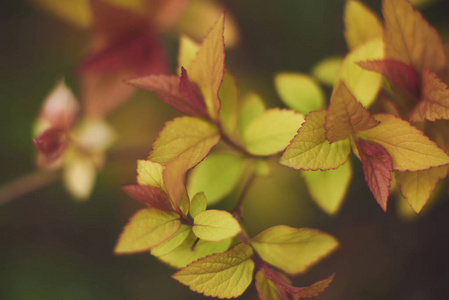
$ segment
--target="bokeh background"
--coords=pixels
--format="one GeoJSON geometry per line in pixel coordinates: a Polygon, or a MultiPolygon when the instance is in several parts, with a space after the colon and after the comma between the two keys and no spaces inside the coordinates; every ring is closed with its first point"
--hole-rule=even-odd
{"type": "MultiPolygon", "coordinates": [[[[145,158],[153,140],[166,121],[180,114],[149,93],[138,92],[134,98],[108,118],[120,136],[120,145],[133,151],[122,152],[101,171],[91,198],[82,203],[73,200],[59,181],[0,206],[0,300],[83,300],[204,299],[170,278],[175,271],[148,254],[114,257],[112,250],[122,227],[133,212],[142,206],[119,190],[121,184],[135,182],[135,160],[145,158]]],[[[449,196],[446,186],[435,204],[418,218],[407,220],[399,216],[397,204],[391,199],[387,213],[383,213],[371,195],[364,181],[361,164],[353,163],[355,174],[346,200],[337,216],[329,217],[318,208],[310,198],[299,173],[274,165],[272,177],[258,179],[250,190],[245,207],[245,224],[251,236],[276,224],[318,228],[336,236],[341,242],[340,249],[306,273],[293,279],[298,286],[307,285],[336,273],[335,281],[326,292],[317,299],[374,300],[415,300],[446,299],[449,292],[449,196]]],[[[31,130],[43,100],[59,78],[64,77],[75,92],[77,84],[73,69],[85,52],[89,31],[77,29],[38,9],[28,0],[7,0],[0,2],[0,167],[0,187],[35,170],[35,152],[31,140],[31,130]]],[[[344,55],[347,51],[343,36],[343,0],[227,0],[221,2],[234,17],[240,29],[241,39],[239,46],[227,52],[227,66],[236,75],[242,92],[253,90],[261,94],[270,106],[283,106],[274,90],[273,75],[282,70],[309,72],[312,66],[321,59],[331,55],[344,55]]],[[[443,0],[423,8],[425,17],[439,29],[447,41],[449,29],[449,1],[443,0]]],[[[164,39],[174,67],[176,62],[177,42],[175,35],[166,35],[164,39]]],[[[255,288],[252,284],[241,299],[257,299],[255,288]]],[[[380,0],[362,1],[380,14],[380,0]]]]}

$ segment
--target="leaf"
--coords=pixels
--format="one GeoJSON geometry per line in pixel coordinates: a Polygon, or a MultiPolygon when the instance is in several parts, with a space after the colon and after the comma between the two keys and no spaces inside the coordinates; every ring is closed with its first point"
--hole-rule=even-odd
{"type": "Polygon", "coordinates": [[[171,252],[178,247],[184,242],[191,232],[191,225],[181,224],[180,228],[176,234],[171,238],[165,242],[164,242],[158,246],[151,249],[151,254],[156,257],[165,255],[171,252]]]}
{"type": "Polygon", "coordinates": [[[382,84],[382,75],[367,71],[359,67],[356,63],[360,61],[383,59],[383,44],[381,39],[373,39],[350,52],[343,61],[340,69],[339,70],[338,78],[342,79],[354,97],[366,107],[370,106],[376,98],[382,84]]]}
{"type": "Polygon", "coordinates": [[[223,79],[224,71],[224,58],[225,54],[224,43],[224,14],[223,14],[203,41],[199,49],[195,58],[190,65],[189,71],[192,81],[198,85],[202,92],[209,115],[214,121],[218,118],[220,106],[220,100],[218,96],[219,89],[223,79]]]}
{"type": "Polygon", "coordinates": [[[366,108],[364,108],[362,104],[356,100],[343,82],[340,82],[334,90],[331,97],[330,103],[327,109],[325,122],[324,125],[326,132],[326,138],[330,143],[349,138],[353,133],[372,128],[378,125],[378,123],[370,114],[366,108]]]}
{"type": "Polygon", "coordinates": [[[234,298],[240,296],[248,287],[252,280],[254,267],[254,263],[251,259],[253,252],[252,248],[246,244],[240,243],[224,253],[218,253],[199,259],[186,267],[175,273],[172,277],[181,283],[187,286],[192,290],[207,296],[222,298],[234,298]]]}
{"type": "Polygon", "coordinates": [[[173,207],[167,194],[159,188],[148,185],[132,184],[124,185],[123,184],[122,188],[127,194],[136,199],[157,209],[167,212],[173,211],[173,207]]]}
{"type": "MultiPolygon", "coordinates": [[[[210,148],[218,142],[219,137],[215,126],[201,119],[185,116],[167,122],[152,146],[152,150],[148,158],[150,160],[162,164],[164,164],[186,152],[190,152],[195,151],[195,149],[210,148]]],[[[194,165],[200,161],[199,159],[194,165]]]]}
{"type": "Polygon", "coordinates": [[[185,241],[179,246],[169,253],[158,257],[162,261],[168,264],[173,267],[178,268],[182,268],[196,260],[202,257],[215,253],[220,253],[227,250],[230,246],[232,241],[231,239],[218,242],[211,242],[203,240],[197,241],[197,237],[191,231],[185,241]]]}
{"type": "Polygon", "coordinates": [[[154,247],[158,246],[172,237],[179,231],[181,224],[178,214],[171,212],[164,212],[154,208],[149,208],[140,210],[135,214],[131,218],[121,234],[114,251],[117,254],[127,254],[147,251],[154,247]]]}
{"type": "Polygon", "coordinates": [[[243,133],[250,124],[266,110],[265,105],[263,101],[259,95],[255,93],[249,93],[243,98],[239,116],[238,119],[238,125],[239,131],[243,133]]]}
{"type": "Polygon", "coordinates": [[[298,288],[298,291],[294,294],[294,298],[295,300],[299,299],[315,297],[319,295],[327,289],[330,284],[333,280],[335,274],[334,274],[329,277],[323,280],[316,282],[310,286],[301,288],[298,288]]]}
{"type": "Polygon", "coordinates": [[[86,200],[91,195],[94,185],[96,179],[97,171],[97,166],[93,160],[89,157],[72,151],[65,159],[64,165],[63,176],[64,184],[67,189],[74,198],[78,200],[86,200]]]}
{"type": "Polygon", "coordinates": [[[426,120],[430,121],[443,120],[441,119],[449,120],[449,89],[447,85],[433,73],[427,70],[424,70],[422,75],[421,92],[422,97],[420,101],[412,112],[409,118],[411,122],[423,122],[426,120]]]}
{"type": "Polygon", "coordinates": [[[143,185],[147,185],[155,187],[165,191],[163,180],[163,166],[159,163],[148,160],[137,160],[137,180],[138,184],[143,185]]]}
{"type": "Polygon", "coordinates": [[[44,156],[44,165],[50,164],[59,158],[60,158],[67,146],[70,140],[70,133],[68,130],[51,127],[35,138],[33,138],[33,144],[38,151],[44,156]]]}
{"type": "Polygon", "coordinates": [[[258,254],[263,260],[289,274],[293,275],[304,272],[311,266],[316,263],[321,259],[328,255],[337,248],[338,242],[333,236],[313,229],[304,228],[298,229],[282,225],[278,225],[270,228],[259,234],[251,240],[251,244],[258,254]]]}
{"type": "Polygon", "coordinates": [[[439,181],[447,176],[448,170],[447,166],[428,169],[428,170],[413,172],[396,172],[395,174],[397,182],[400,188],[401,193],[416,213],[420,212],[429,199],[436,186],[439,181]]]}
{"type": "Polygon", "coordinates": [[[190,206],[190,215],[194,218],[199,214],[207,209],[207,199],[203,191],[198,193],[197,192],[193,198],[192,198],[190,206]]]}
{"type": "Polygon", "coordinates": [[[381,38],[383,29],[379,18],[369,9],[364,5],[358,1],[351,0],[346,2],[344,15],[345,31],[345,37],[348,48],[352,50],[374,38],[381,38]]]}
{"type": "Polygon", "coordinates": [[[194,219],[194,225],[192,229],[194,233],[198,238],[213,242],[225,240],[233,237],[240,233],[241,229],[240,225],[236,219],[229,212],[220,210],[207,210],[198,214],[194,219]]]}
{"type": "Polygon", "coordinates": [[[198,166],[193,169],[189,175],[188,186],[189,195],[194,195],[199,192],[204,192],[210,205],[219,202],[224,197],[231,193],[239,181],[242,173],[245,161],[244,158],[233,154],[223,154],[212,154],[205,158],[198,166]]]}
{"type": "Polygon", "coordinates": [[[194,109],[197,110],[200,116],[208,117],[206,108],[202,94],[197,85],[189,80],[187,72],[184,68],[181,68],[181,76],[180,80],[179,89],[183,99],[188,103],[191,104],[194,109]]]}
{"type": "Polygon", "coordinates": [[[65,21],[77,27],[86,28],[90,26],[92,21],[92,17],[90,9],[88,0],[67,0],[63,1],[53,0],[33,0],[39,7],[43,9],[65,21]]]}
{"type": "Polygon", "coordinates": [[[221,86],[219,92],[219,96],[221,101],[220,112],[220,121],[224,132],[228,134],[232,139],[236,134],[237,124],[239,111],[240,107],[240,101],[237,86],[235,79],[231,73],[226,69],[221,86]]]}
{"type": "Polygon", "coordinates": [[[379,60],[358,62],[357,64],[366,70],[374,71],[381,74],[399,87],[408,94],[411,98],[419,99],[420,95],[420,82],[419,75],[413,67],[400,61],[389,59],[385,59],[383,60],[379,60]]]}
{"type": "MultiPolygon", "coordinates": [[[[192,84],[188,79],[186,73],[184,73],[184,77],[179,78],[179,77],[171,75],[154,75],[133,79],[128,81],[131,85],[156,93],[158,97],[166,103],[178,110],[188,115],[200,117],[207,117],[207,112],[205,107],[204,100],[197,95],[196,96],[188,95],[187,89],[193,90],[192,84]],[[180,87],[182,81],[183,88],[180,87]]],[[[189,93],[195,93],[194,91],[189,93]]]]}
{"type": "Polygon", "coordinates": [[[317,171],[303,171],[302,173],[310,193],[313,199],[319,206],[323,210],[330,215],[335,215],[339,210],[348,190],[352,175],[350,160],[347,160],[344,164],[335,170],[317,171]]]}
{"type": "Polygon", "coordinates": [[[445,165],[449,163],[449,158],[446,153],[442,150],[432,141],[419,130],[411,125],[407,122],[393,115],[383,114],[379,114],[374,116],[376,120],[381,123],[374,128],[361,132],[357,134],[360,138],[380,144],[386,150],[393,160],[393,171],[419,171],[445,165]]]}
{"type": "Polygon", "coordinates": [[[325,104],[325,96],[323,91],[313,78],[307,75],[299,73],[277,73],[274,79],[277,92],[284,103],[289,107],[301,113],[306,114],[312,111],[324,108],[325,104]]]}
{"type": "Polygon", "coordinates": [[[333,85],[336,80],[338,71],[342,63],[343,58],[339,56],[333,56],[324,59],[319,62],[313,67],[311,72],[320,82],[329,86],[333,86],[333,85]]]}
{"type": "Polygon", "coordinates": [[[391,178],[391,173],[393,169],[393,162],[391,157],[385,149],[385,148],[378,144],[360,139],[359,138],[356,142],[358,153],[362,162],[366,182],[368,183],[369,188],[377,202],[385,212],[387,209],[387,204],[389,193],[391,178]]]}
{"type": "Polygon", "coordinates": [[[279,287],[272,281],[266,278],[264,272],[260,269],[256,274],[255,279],[255,283],[258,294],[260,300],[289,300],[290,298],[287,292],[279,287]]]}
{"type": "Polygon", "coordinates": [[[181,34],[179,42],[178,63],[178,67],[177,69],[178,75],[181,75],[181,68],[184,67],[185,69],[189,69],[191,63],[194,59],[199,49],[200,45],[196,43],[196,42],[186,35],[185,34],[181,34]]]}
{"type": "Polygon", "coordinates": [[[384,0],[382,9],[385,21],[384,41],[385,45],[385,57],[391,59],[397,60],[412,65],[420,74],[424,69],[428,69],[442,77],[445,75],[447,60],[445,50],[441,38],[438,33],[423,17],[420,12],[415,10],[409,1],[405,0],[384,0]]]}
{"type": "Polygon", "coordinates": [[[345,162],[350,152],[350,147],[349,140],[343,140],[330,144],[326,139],[324,126],[326,111],[313,112],[306,116],[305,121],[299,130],[298,133],[284,152],[280,160],[280,164],[299,170],[325,170],[338,168],[345,162]]]}
{"type": "Polygon", "coordinates": [[[293,138],[304,119],[303,115],[296,113],[291,110],[269,109],[255,119],[248,125],[243,133],[243,139],[245,148],[251,153],[255,155],[272,155],[285,149],[289,143],[293,138]]]}

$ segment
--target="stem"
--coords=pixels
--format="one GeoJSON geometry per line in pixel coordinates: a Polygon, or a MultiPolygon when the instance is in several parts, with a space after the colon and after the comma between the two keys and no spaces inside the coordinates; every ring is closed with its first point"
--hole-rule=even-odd
{"type": "Polygon", "coordinates": [[[33,192],[50,184],[58,180],[61,176],[61,170],[37,170],[27,174],[3,185],[0,189],[0,205],[5,204],[13,200],[21,197],[29,193],[33,192]]]}

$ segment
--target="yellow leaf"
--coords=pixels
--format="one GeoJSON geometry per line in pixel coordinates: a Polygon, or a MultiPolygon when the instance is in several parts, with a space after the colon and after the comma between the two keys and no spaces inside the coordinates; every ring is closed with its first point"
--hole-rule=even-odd
{"type": "Polygon", "coordinates": [[[283,290],[278,288],[274,282],[266,278],[263,271],[259,270],[256,274],[255,279],[255,283],[258,294],[260,300],[281,300],[290,299],[287,297],[289,297],[287,293],[283,290]]]}
{"type": "Polygon", "coordinates": [[[442,167],[438,167],[427,170],[415,172],[396,172],[395,174],[397,182],[400,187],[401,192],[403,196],[408,202],[415,212],[419,213],[429,199],[436,186],[439,181],[447,176],[448,170],[447,165],[442,167]]]}
{"type": "Polygon", "coordinates": [[[369,9],[364,5],[358,1],[350,0],[346,2],[344,17],[345,29],[345,36],[348,47],[352,50],[374,38],[381,38],[383,29],[379,18],[369,9]]]}
{"type": "Polygon", "coordinates": [[[343,82],[340,82],[335,88],[332,94],[329,106],[328,106],[326,114],[326,120],[324,126],[325,127],[327,140],[332,143],[341,140],[349,138],[354,133],[362,130],[366,130],[374,127],[378,125],[378,123],[370,114],[366,108],[364,108],[362,104],[356,100],[343,82]]]}
{"type": "Polygon", "coordinates": [[[189,69],[191,63],[194,59],[200,47],[200,45],[198,44],[193,40],[187,36],[183,34],[182,34],[180,38],[179,47],[178,60],[178,64],[177,73],[180,77],[181,73],[181,67],[184,67],[185,69],[189,69]]]}
{"type": "Polygon", "coordinates": [[[238,222],[229,212],[220,210],[207,210],[198,214],[194,219],[194,225],[192,229],[195,235],[199,238],[204,240],[213,242],[225,240],[233,237],[237,235],[241,230],[240,224],[238,222]]]}
{"type": "Polygon", "coordinates": [[[236,135],[237,123],[240,106],[239,99],[239,95],[235,79],[229,71],[225,69],[225,72],[221,86],[219,92],[219,97],[221,102],[220,111],[220,119],[222,127],[224,132],[232,138],[236,135]]]}
{"type": "Polygon", "coordinates": [[[78,200],[86,200],[90,195],[93,189],[96,177],[97,171],[97,167],[94,161],[85,155],[79,154],[72,151],[71,156],[70,154],[65,158],[64,169],[63,177],[65,186],[73,197],[78,200]]]}
{"type": "Polygon", "coordinates": [[[369,107],[375,99],[381,87],[382,81],[382,75],[362,69],[356,63],[360,61],[383,59],[383,46],[382,39],[378,39],[374,39],[358,47],[349,53],[345,58],[340,68],[338,77],[343,80],[350,91],[358,101],[362,103],[365,107],[369,107]]]}
{"type": "Polygon", "coordinates": [[[155,256],[160,256],[165,255],[169,253],[175,249],[183,243],[189,235],[191,231],[191,226],[185,224],[181,224],[180,228],[176,234],[171,238],[168,241],[164,242],[158,246],[151,249],[151,254],[155,256]]]}
{"type": "Polygon", "coordinates": [[[360,132],[358,136],[367,140],[373,141],[384,147],[393,160],[393,170],[398,171],[419,171],[441,166],[445,165],[449,163],[449,156],[432,141],[419,130],[411,125],[407,122],[393,115],[385,114],[374,115],[374,118],[381,123],[377,126],[368,130],[360,132]]]}
{"type": "Polygon", "coordinates": [[[188,71],[190,78],[193,82],[197,83],[202,92],[209,115],[214,120],[218,118],[220,106],[220,100],[218,96],[219,89],[224,76],[224,58],[225,54],[223,33],[224,31],[224,13],[216,23],[203,41],[199,49],[195,58],[191,63],[188,71]]]}
{"type": "Polygon", "coordinates": [[[200,213],[206,210],[207,206],[207,199],[203,191],[198,193],[197,192],[193,198],[192,198],[190,206],[190,215],[194,218],[200,213]]]}
{"type": "Polygon", "coordinates": [[[227,250],[230,246],[232,241],[231,239],[219,242],[211,242],[203,240],[196,242],[197,238],[191,231],[185,241],[179,246],[169,253],[158,257],[162,261],[166,263],[175,268],[182,268],[196,260],[202,257],[216,253],[219,253],[227,250]]]}
{"type": "Polygon", "coordinates": [[[338,241],[331,235],[312,229],[304,228],[298,229],[282,225],[278,225],[270,228],[259,234],[251,240],[251,244],[259,255],[263,260],[289,274],[293,275],[304,272],[310,267],[321,259],[328,255],[338,247],[338,241]]]}
{"type": "Polygon", "coordinates": [[[315,65],[312,69],[311,73],[321,82],[329,86],[333,86],[336,80],[338,72],[343,60],[343,58],[339,56],[332,56],[334,57],[329,57],[322,60],[315,65]]]}
{"type": "Polygon", "coordinates": [[[163,166],[159,163],[148,160],[137,160],[137,180],[138,184],[143,185],[149,185],[160,189],[165,191],[163,180],[163,166]]]}
{"type": "Polygon", "coordinates": [[[254,263],[251,258],[253,251],[251,247],[245,244],[241,243],[235,246],[226,252],[214,254],[200,259],[177,272],[172,277],[181,283],[187,286],[192,290],[207,296],[222,298],[234,298],[240,296],[248,287],[251,283],[254,269],[254,263]]]}
{"type": "Polygon", "coordinates": [[[441,77],[445,74],[447,60],[444,46],[438,32],[425,20],[420,12],[415,10],[409,1],[405,0],[384,0],[382,9],[385,21],[385,31],[384,35],[385,51],[385,57],[403,62],[411,65],[420,73],[425,69],[429,69],[441,77]]]}
{"type": "Polygon", "coordinates": [[[159,136],[152,145],[152,149],[153,149],[148,158],[150,160],[157,163],[164,164],[186,152],[189,152],[196,148],[201,148],[209,144],[213,141],[217,141],[219,137],[215,126],[201,119],[187,116],[181,117],[168,122],[159,134],[159,136]]]}
{"type": "Polygon", "coordinates": [[[314,79],[306,74],[296,73],[277,73],[274,79],[276,89],[282,101],[289,107],[301,113],[306,114],[312,111],[324,108],[325,102],[325,96],[323,91],[314,79]]]}
{"type": "Polygon", "coordinates": [[[343,140],[330,144],[326,139],[324,126],[326,111],[313,112],[306,116],[305,121],[299,130],[297,135],[286,149],[283,154],[280,160],[280,164],[299,170],[325,170],[338,168],[345,162],[350,152],[350,145],[349,140],[343,140]]]}
{"type": "Polygon", "coordinates": [[[303,115],[290,110],[273,109],[269,109],[252,121],[247,127],[243,133],[243,137],[245,148],[251,153],[257,155],[272,155],[281,151],[286,147],[293,138],[304,119],[303,115]]]}
{"type": "Polygon", "coordinates": [[[258,94],[254,93],[248,93],[242,100],[242,104],[239,115],[238,120],[238,127],[240,132],[243,133],[251,122],[259,116],[266,110],[265,105],[262,99],[258,94]]]}
{"type": "Polygon", "coordinates": [[[333,170],[319,171],[303,171],[302,173],[310,193],[313,199],[319,206],[323,210],[330,215],[335,215],[339,210],[348,190],[352,175],[350,160],[347,160],[344,164],[337,169],[333,170]]]}
{"type": "Polygon", "coordinates": [[[172,237],[179,231],[181,224],[179,219],[179,215],[171,212],[166,212],[151,208],[146,209],[142,209],[132,216],[128,223],[121,234],[114,251],[117,254],[127,254],[147,251],[154,247],[158,246],[172,237]]]}

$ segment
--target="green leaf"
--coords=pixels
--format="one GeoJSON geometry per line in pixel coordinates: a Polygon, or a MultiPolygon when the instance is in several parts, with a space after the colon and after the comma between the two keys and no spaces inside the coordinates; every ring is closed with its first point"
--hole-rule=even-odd
{"type": "Polygon", "coordinates": [[[136,214],[133,215],[121,234],[114,251],[117,254],[124,254],[148,251],[148,250],[159,245],[173,236],[180,230],[181,223],[177,214],[170,212],[165,212],[152,208],[139,210],[136,214]]]}
{"type": "Polygon", "coordinates": [[[324,111],[313,112],[306,116],[305,121],[294,139],[284,152],[280,160],[280,164],[299,170],[325,170],[338,168],[345,162],[350,152],[350,145],[349,140],[343,140],[330,144],[326,139],[324,127],[326,112],[324,111]]]}
{"type": "Polygon", "coordinates": [[[324,108],[325,102],[325,95],[321,88],[311,76],[299,73],[278,73],[275,77],[275,87],[282,101],[291,108],[301,113],[306,114],[312,111],[324,108]]]}
{"type": "Polygon", "coordinates": [[[248,287],[251,283],[254,269],[254,263],[251,259],[253,252],[252,248],[246,244],[240,243],[226,252],[211,255],[198,260],[177,272],[172,277],[184,285],[189,286],[191,290],[209,296],[228,299],[240,296],[248,287]]]}
{"type": "Polygon", "coordinates": [[[260,115],[249,124],[243,133],[243,137],[245,148],[251,153],[257,155],[272,155],[281,151],[286,147],[295,135],[297,131],[304,119],[303,115],[296,113],[292,110],[270,109],[260,115]]]}
{"type": "Polygon", "coordinates": [[[201,119],[193,117],[185,116],[167,122],[152,146],[153,149],[148,158],[150,160],[157,163],[164,164],[186,152],[193,151],[197,148],[200,148],[213,142],[218,142],[219,135],[218,134],[215,126],[201,119]]]}
{"type": "Polygon", "coordinates": [[[200,213],[206,210],[207,206],[207,199],[204,192],[198,192],[200,193],[196,193],[194,197],[192,198],[190,206],[190,215],[194,218],[200,213]]]}
{"type": "Polygon", "coordinates": [[[313,229],[304,228],[298,229],[283,225],[279,225],[268,229],[259,234],[251,240],[251,244],[259,255],[263,260],[289,274],[293,275],[304,272],[311,266],[318,261],[328,255],[337,248],[338,242],[333,236],[313,229]]]}
{"type": "Polygon", "coordinates": [[[191,226],[185,224],[181,224],[181,226],[179,230],[172,238],[158,246],[152,249],[151,250],[151,254],[155,256],[161,256],[169,253],[182,244],[186,239],[190,233],[191,231],[191,226]]]}
{"type": "Polygon", "coordinates": [[[231,193],[238,182],[241,176],[245,162],[244,158],[233,154],[226,154],[212,154],[207,157],[189,173],[188,188],[189,195],[194,195],[199,192],[205,191],[204,192],[208,200],[209,205],[217,203],[224,197],[231,193]]]}
{"type": "Polygon", "coordinates": [[[149,185],[160,189],[165,191],[163,180],[163,167],[161,164],[147,160],[138,160],[137,165],[137,180],[138,184],[143,185],[149,185]]]}
{"type": "Polygon", "coordinates": [[[198,214],[194,219],[194,225],[192,229],[194,233],[198,238],[203,239],[209,241],[220,241],[228,239],[233,237],[242,231],[239,222],[227,211],[215,210],[207,210],[198,214]]]}
{"type": "Polygon", "coordinates": [[[243,98],[238,121],[238,127],[240,132],[244,132],[248,125],[259,116],[266,110],[265,105],[262,99],[258,94],[254,93],[249,93],[243,98]]]}
{"type": "Polygon", "coordinates": [[[178,268],[182,268],[194,261],[202,257],[215,253],[219,253],[225,251],[230,247],[232,240],[230,239],[219,242],[211,242],[203,240],[200,240],[196,242],[197,238],[191,231],[190,233],[184,242],[179,246],[169,253],[158,257],[162,261],[168,264],[173,267],[178,268]]]}
{"type": "Polygon", "coordinates": [[[335,215],[339,210],[347,192],[352,175],[350,160],[347,160],[342,166],[334,170],[319,171],[303,171],[302,173],[310,193],[313,199],[319,206],[323,210],[330,215],[335,215]]]}
{"type": "Polygon", "coordinates": [[[312,70],[312,74],[321,82],[329,86],[333,86],[333,85],[336,80],[338,71],[342,63],[343,58],[339,56],[332,56],[334,57],[329,57],[322,60],[315,65],[312,70]]]}

